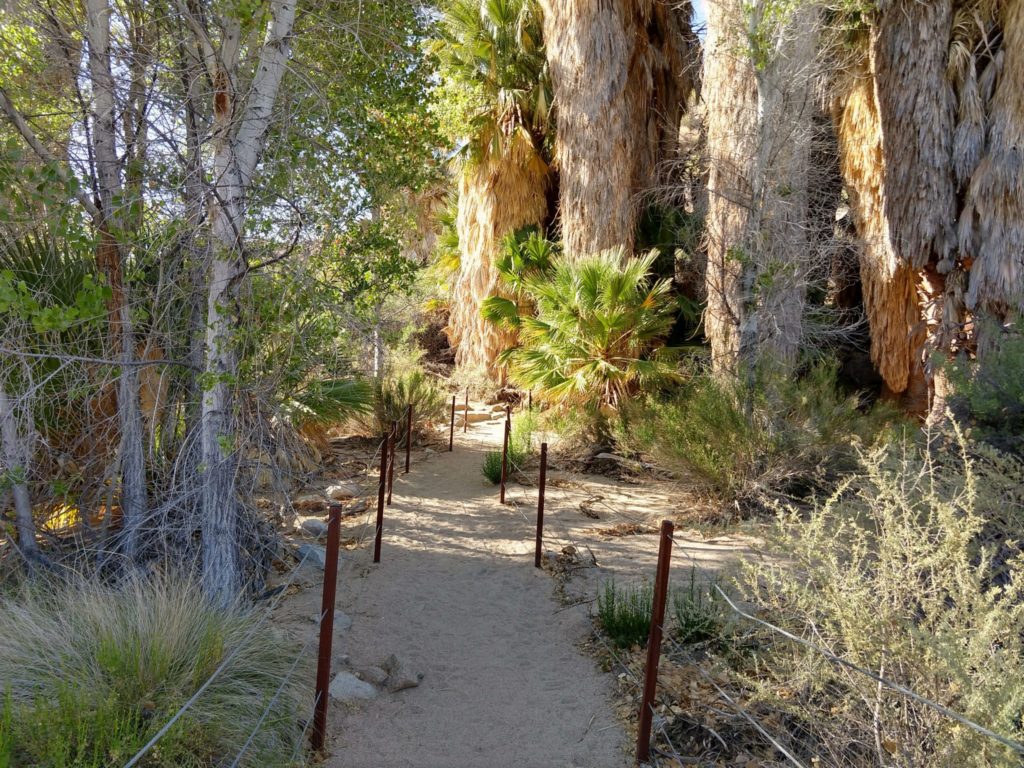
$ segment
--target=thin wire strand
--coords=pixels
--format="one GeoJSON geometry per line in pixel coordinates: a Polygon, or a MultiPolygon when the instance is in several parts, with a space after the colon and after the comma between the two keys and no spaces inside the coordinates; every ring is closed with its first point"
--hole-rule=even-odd
{"type": "MultiPolygon", "coordinates": [[[[939,703],[929,699],[902,685],[840,657],[834,653],[769,622],[759,618],[741,609],[718,584],[711,584],[733,612],[742,617],[790,640],[819,653],[831,662],[844,667],[867,677],[879,684],[930,708],[1019,753],[1024,755],[1024,744],[1011,739],[975,722],[939,703]]],[[[687,545],[674,538],[670,537],[683,553],[696,565],[696,560],[686,551],[687,545]]]]}

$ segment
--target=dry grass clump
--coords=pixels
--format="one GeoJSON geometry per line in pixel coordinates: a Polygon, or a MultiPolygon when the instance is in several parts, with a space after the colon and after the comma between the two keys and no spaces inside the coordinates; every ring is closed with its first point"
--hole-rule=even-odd
{"type": "Polygon", "coordinates": [[[230,655],[226,667],[146,757],[140,765],[191,768],[228,764],[239,754],[253,730],[257,732],[238,765],[247,766],[288,766],[299,740],[299,692],[292,679],[274,699],[295,658],[295,650],[285,647],[276,635],[258,626],[255,613],[238,608],[224,612],[209,606],[196,582],[160,578],[153,581],[134,580],[115,588],[85,583],[35,586],[0,601],[0,766],[36,765],[99,768],[123,765],[151,738],[230,655]]]}

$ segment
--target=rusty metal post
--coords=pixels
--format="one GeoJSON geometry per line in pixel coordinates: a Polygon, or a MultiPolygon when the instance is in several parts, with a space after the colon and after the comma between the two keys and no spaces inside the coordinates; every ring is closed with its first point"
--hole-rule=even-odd
{"type": "Polygon", "coordinates": [[[468,427],[469,421],[468,417],[469,411],[469,386],[466,390],[465,400],[464,423],[464,433],[468,433],[468,427]]]}
{"type": "Polygon", "coordinates": [[[410,471],[411,448],[413,432],[413,424],[414,408],[412,404],[410,403],[407,410],[407,425],[406,444],[405,467],[404,474],[408,474],[410,471]]]}
{"type": "Polygon", "coordinates": [[[311,745],[314,752],[319,753],[324,750],[326,735],[326,726],[332,651],[333,630],[336,595],[340,532],[341,504],[331,504],[329,512],[324,577],[319,632],[319,644],[315,691],[315,705],[311,736],[311,745]]]}
{"type": "Polygon", "coordinates": [[[541,568],[541,564],[543,543],[543,534],[544,512],[546,480],[547,466],[547,456],[548,446],[546,442],[541,444],[539,482],[537,516],[536,537],[535,558],[535,567],[541,568]]]}
{"type": "Polygon", "coordinates": [[[533,408],[532,388],[528,394],[528,410],[532,412],[533,408]]]}
{"type": "Polygon", "coordinates": [[[510,434],[510,421],[506,420],[504,427],[504,432],[501,467],[500,492],[500,503],[505,504],[507,472],[507,458],[510,434]]]}
{"type": "Polygon", "coordinates": [[[388,437],[388,458],[387,481],[387,497],[386,502],[389,507],[392,502],[392,495],[397,436],[398,432],[398,421],[393,421],[391,430],[388,437]]]}
{"type": "Polygon", "coordinates": [[[455,415],[456,397],[454,394],[452,397],[450,429],[449,452],[453,451],[454,430],[455,422],[455,415]]]}
{"type": "Polygon", "coordinates": [[[639,726],[637,744],[637,764],[649,761],[651,731],[654,699],[656,692],[662,633],[668,589],[668,584],[674,526],[670,520],[664,520],[661,526],[659,550],[654,590],[651,623],[649,631],[643,692],[639,717],[639,726]]]}
{"type": "Polygon", "coordinates": [[[388,472],[390,436],[385,434],[381,450],[380,479],[378,491],[378,499],[375,538],[373,563],[380,563],[380,555],[384,514],[385,496],[388,472]]]}

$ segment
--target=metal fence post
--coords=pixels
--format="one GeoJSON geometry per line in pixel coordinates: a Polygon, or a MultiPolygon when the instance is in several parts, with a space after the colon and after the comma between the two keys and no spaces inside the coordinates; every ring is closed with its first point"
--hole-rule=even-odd
{"type": "Polygon", "coordinates": [[[454,394],[452,397],[450,429],[449,452],[453,451],[454,432],[455,420],[455,415],[456,397],[454,394]]]}
{"type": "Polygon", "coordinates": [[[637,763],[646,763],[649,759],[654,697],[656,693],[662,633],[668,589],[668,584],[674,526],[670,520],[664,520],[661,526],[659,551],[654,591],[651,622],[649,631],[643,692],[639,717],[639,725],[637,741],[637,763]]]}
{"type": "Polygon", "coordinates": [[[547,458],[548,446],[546,442],[541,444],[539,483],[537,513],[536,540],[535,555],[535,567],[541,568],[541,564],[543,543],[543,533],[544,511],[547,465],[547,458]]]}
{"type": "Polygon", "coordinates": [[[398,434],[398,422],[394,421],[391,424],[391,430],[388,434],[387,439],[387,506],[391,507],[391,488],[394,487],[394,453],[397,448],[398,434]]]}
{"type": "Polygon", "coordinates": [[[505,504],[507,472],[507,458],[510,434],[510,421],[506,420],[504,427],[504,432],[501,467],[500,494],[500,503],[505,504]]]}
{"type": "Polygon", "coordinates": [[[311,744],[313,751],[318,753],[324,750],[326,735],[326,725],[332,652],[333,630],[336,595],[340,534],[341,504],[331,504],[329,511],[324,577],[319,632],[319,643],[315,695],[315,705],[311,737],[311,744]]]}
{"type": "Polygon", "coordinates": [[[378,491],[378,499],[375,538],[373,563],[379,563],[381,546],[385,499],[385,495],[388,474],[390,435],[385,435],[381,450],[380,479],[378,491]]]}
{"type": "Polygon", "coordinates": [[[411,448],[413,432],[413,426],[414,406],[410,403],[407,410],[407,425],[406,444],[405,467],[404,474],[408,474],[410,471],[411,448]]]}
{"type": "Polygon", "coordinates": [[[469,417],[468,419],[469,411],[469,386],[466,390],[465,400],[464,423],[464,433],[468,432],[469,417]]]}

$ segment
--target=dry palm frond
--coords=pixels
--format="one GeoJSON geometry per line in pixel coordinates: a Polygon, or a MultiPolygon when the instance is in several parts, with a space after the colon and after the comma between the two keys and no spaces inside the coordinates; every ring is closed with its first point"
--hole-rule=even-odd
{"type": "Polygon", "coordinates": [[[558,107],[558,163],[561,174],[561,215],[566,255],[577,259],[606,248],[624,246],[627,253],[632,250],[638,215],[636,195],[655,185],[660,162],[674,157],[678,146],[680,118],[690,93],[696,86],[696,61],[699,44],[689,25],[690,5],[646,0],[615,0],[595,4],[592,0],[542,0],[546,51],[558,107]]]}
{"type": "Polygon", "coordinates": [[[1024,174],[1024,158],[1020,152],[1024,142],[1024,2],[1013,0],[1007,3],[1003,15],[1003,67],[992,101],[986,154],[980,161],[970,181],[960,222],[960,249],[973,260],[967,299],[969,306],[1001,320],[1024,311],[1024,174]]]}

